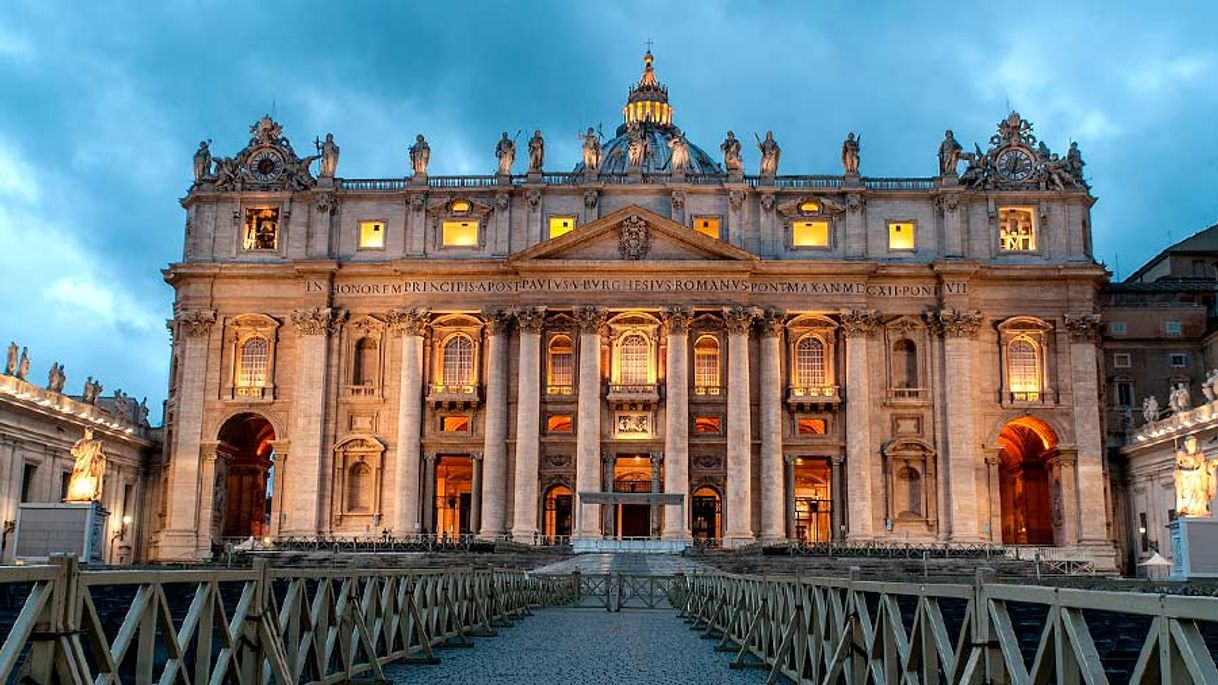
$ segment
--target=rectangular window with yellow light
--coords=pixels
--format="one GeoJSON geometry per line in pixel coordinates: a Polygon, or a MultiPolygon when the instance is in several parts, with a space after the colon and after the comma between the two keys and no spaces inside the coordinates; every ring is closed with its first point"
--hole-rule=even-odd
{"type": "Polygon", "coordinates": [[[441,226],[442,246],[447,247],[475,247],[479,245],[479,222],[475,220],[444,220],[441,226]]]}
{"type": "Polygon", "coordinates": [[[549,219],[549,239],[554,239],[566,234],[574,230],[576,223],[575,217],[571,216],[551,216],[549,219]]]}
{"type": "Polygon", "coordinates": [[[383,249],[385,245],[385,221],[359,221],[358,249],[363,250],[368,250],[383,249]]]}
{"type": "Polygon", "coordinates": [[[830,245],[830,225],[828,221],[822,220],[799,220],[791,222],[791,242],[794,248],[828,249],[830,245]]]}
{"type": "Polygon", "coordinates": [[[890,221],[888,224],[888,246],[890,251],[912,251],[916,249],[916,227],[913,221],[890,221]]]}
{"type": "Polygon", "coordinates": [[[694,218],[693,223],[694,230],[706,236],[717,240],[721,238],[720,227],[720,219],[716,216],[699,216],[694,218]]]}

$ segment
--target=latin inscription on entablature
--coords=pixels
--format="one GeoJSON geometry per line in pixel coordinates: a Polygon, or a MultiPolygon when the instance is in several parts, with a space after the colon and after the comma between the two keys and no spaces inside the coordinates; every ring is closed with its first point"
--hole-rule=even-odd
{"type": "MultiPolygon", "coordinates": [[[[912,283],[878,283],[862,281],[839,281],[800,279],[755,281],[737,278],[522,278],[518,279],[449,279],[392,281],[330,284],[331,294],[338,296],[381,296],[442,294],[585,293],[660,293],[664,294],[697,293],[864,296],[886,298],[935,298],[944,295],[967,295],[967,282],[954,282],[922,284],[912,283]]],[[[328,285],[324,281],[305,281],[306,293],[324,293],[328,285]]]]}

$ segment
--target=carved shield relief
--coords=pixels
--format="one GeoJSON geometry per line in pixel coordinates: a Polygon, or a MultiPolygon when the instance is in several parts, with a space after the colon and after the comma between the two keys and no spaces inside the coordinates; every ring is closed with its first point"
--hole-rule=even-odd
{"type": "Polygon", "coordinates": [[[648,225],[642,218],[632,215],[623,220],[619,225],[619,251],[623,258],[629,260],[639,260],[646,256],[650,249],[651,237],[648,225]]]}

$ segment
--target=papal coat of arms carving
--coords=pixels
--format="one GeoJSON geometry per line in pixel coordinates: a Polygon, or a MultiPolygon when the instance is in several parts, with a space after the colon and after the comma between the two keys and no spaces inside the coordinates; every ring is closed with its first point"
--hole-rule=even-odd
{"type": "Polygon", "coordinates": [[[623,258],[629,260],[639,260],[646,256],[651,246],[651,237],[648,225],[642,218],[632,214],[619,224],[619,251],[623,258]]]}

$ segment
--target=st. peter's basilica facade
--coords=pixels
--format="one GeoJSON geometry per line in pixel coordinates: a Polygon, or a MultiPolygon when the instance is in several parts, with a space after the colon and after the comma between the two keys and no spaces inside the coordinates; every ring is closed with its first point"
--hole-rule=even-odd
{"type": "Polygon", "coordinates": [[[744,173],[739,140],[730,134],[713,156],[681,134],[649,54],[612,140],[587,131],[582,161],[570,173],[549,172],[541,132],[517,146],[506,134],[495,148],[499,173],[482,176],[430,176],[430,147],[421,135],[410,149],[410,177],[352,180],[337,175],[339,148],[328,137],[316,157],[300,158],[269,116],[254,124],[249,145],[232,158],[216,158],[201,144],[189,193],[184,257],[164,272],[176,292],[171,383],[152,556],[163,560],[205,557],[226,538],[470,534],[536,544],[571,538],[583,550],[645,542],[668,549],[701,540],[730,545],[791,539],[980,542],[1070,547],[1112,557],[1097,370],[1097,293],[1106,276],[1091,254],[1089,194],[1077,148],[1054,155],[1015,112],[972,154],[946,135],[934,176],[898,179],[861,176],[854,135],[843,144],[841,176],[786,175],[773,137],[758,140],[759,174],[744,173]]]}

